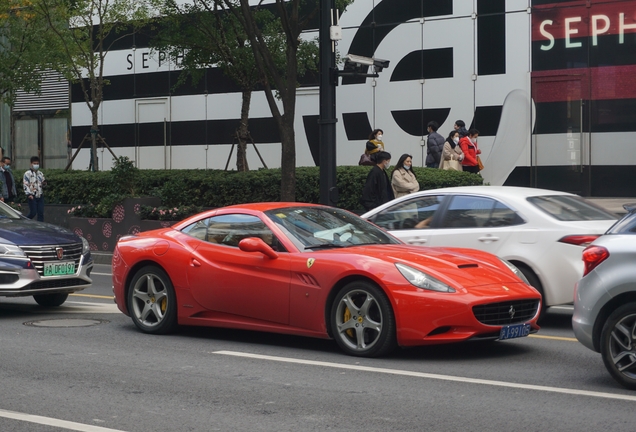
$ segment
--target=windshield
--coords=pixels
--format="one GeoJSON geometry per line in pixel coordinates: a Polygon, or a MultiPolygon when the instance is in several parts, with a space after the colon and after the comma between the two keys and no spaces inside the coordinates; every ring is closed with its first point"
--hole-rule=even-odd
{"type": "Polygon", "coordinates": [[[526,198],[528,201],[546,213],[560,221],[581,221],[604,220],[616,220],[617,216],[604,210],[596,205],[577,196],[561,195],[553,196],[538,196],[526,198]]]}
{"type": "Polygon", "coordinates": [[[21,213],[18,212],[3,202],[0,202],[0,219],[21,219],[21,213]]]}
{"type": "Polygon", "coordinates": [[[318,207],[292,207],[273,210],[266,212],[267,216],[282,229],[300,250],[313,250],[325,248],[336,248],[372,244],[399,244],[401,242],[372,224],[347,211],[335,208],[318,207]]]}

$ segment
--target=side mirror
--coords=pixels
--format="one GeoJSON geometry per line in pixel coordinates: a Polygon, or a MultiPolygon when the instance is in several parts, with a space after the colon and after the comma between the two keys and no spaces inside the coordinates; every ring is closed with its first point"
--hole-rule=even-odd
{"type": "Polygon", "coordinates": [[[274,250],[261,239],[256,237],[249,237],[251,238],[246,238],[240,241],[238,245],[240,250],[246,252],[260,252],[266,256],[271,259],[278,259],[278,254],[274,250]]]}

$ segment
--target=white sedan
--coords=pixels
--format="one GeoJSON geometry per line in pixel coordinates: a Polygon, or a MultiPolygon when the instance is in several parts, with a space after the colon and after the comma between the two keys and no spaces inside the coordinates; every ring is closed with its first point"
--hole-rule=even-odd
{"type": "Polygon", "coordinates": [[[535,288],[542,294],[544,307],[572,303],[575,283],[582,277],[584,265],[581,259],[583,248],[605,232],[616,220],[617,216],[576,195],[563,192],[530,188],[499,186],[468,186],[427,190],[401,197],[365,213],[361,216],[385,229],[405,242],[413,245],[463,247],[478,249],[493,253],[517,266],[535,288]]]}

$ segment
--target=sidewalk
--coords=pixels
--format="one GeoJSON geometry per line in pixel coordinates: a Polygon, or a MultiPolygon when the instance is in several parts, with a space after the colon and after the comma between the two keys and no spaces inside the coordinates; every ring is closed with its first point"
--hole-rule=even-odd
{"type": "MultiPolygon", "coordinates": [[[[624,215],[626,212],[622,204],[636,203],[636,198],[630,198],[626,197],[624,198],[586,198],[591,202],[607,210],[620,216],[624,215]]],[[[95,264],[104,264],[108,265],[112,264],[112,253],[108,252],[93,252],[92,255],[95,264]]]]}

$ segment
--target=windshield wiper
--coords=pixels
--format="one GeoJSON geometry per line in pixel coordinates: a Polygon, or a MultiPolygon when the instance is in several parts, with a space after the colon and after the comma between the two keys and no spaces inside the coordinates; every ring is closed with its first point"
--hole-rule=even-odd
{"type": "Polygon", "coordinates": [[[303,248],[311,250],[315,249],[330,248],[345,248],[349,246],[349,245],[340,244],[328,243],[321,243],[323,244],[318,244],[308,245],[303,248]]]}

